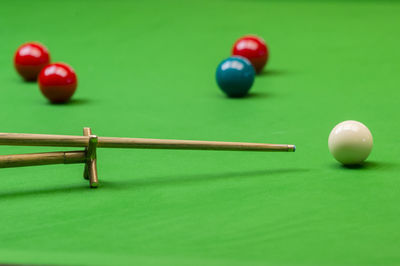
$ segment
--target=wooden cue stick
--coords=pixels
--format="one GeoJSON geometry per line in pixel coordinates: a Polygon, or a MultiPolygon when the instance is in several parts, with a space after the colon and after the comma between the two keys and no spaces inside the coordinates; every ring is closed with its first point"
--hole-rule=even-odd
{"type": "MultiPolygon", "coordinates": [[[[235,142],[203,141],[181,140],[157,139],[133,138],[99,137],[98,137],[98,148],[131,148],[154,149],[171,149],[194,150],[218,150],[241,151],[278,151],[295,152],[295,145],[277,144],[247,143],[235,142]]],[[[33,146],[45,146],[68,147],[88,147],[89,137],[85,136],[54,135],[32,134],[5,133],[0,133],[0,145],[33,146]]]]}
{"type": "Polygon", "coordinates": [[[70,151],[68,152],[57,152],[35,153],[28,154],[8,155],[0,155],[0,168],[27,166],[45,165],[52,164],[65,164],[84,163],[86,160],[85,151],[70,151]]]}

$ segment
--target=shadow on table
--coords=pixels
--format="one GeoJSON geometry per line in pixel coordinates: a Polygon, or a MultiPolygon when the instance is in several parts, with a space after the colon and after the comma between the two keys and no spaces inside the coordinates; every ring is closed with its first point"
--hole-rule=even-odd
{"type": "Polygon", "coordinates": [[[369,170],[376,169],[391,168],[395,166],[395,164],[386,162],[367,161],[361,164],[353,165],[347,165],[347,166],[339,164],[335,164],[335,168],[345,169],[354,170],[369,170]]]}
{"type": "Polygon", "coordinates": [[[7,81],[18,84],[23,84],[32,86],[34,86],[32,85],[37,86],[37,80],[25,80],[21,77],[19,77],[16,73],[15,76],[10,78],[7,78],[6,82],[7,81]]]}
{"type": "Polygon", "coordinates": [[[260,92],[254,92],[250,91],[246,96],[242,97],[231,97],[225,96],[228,100],[232,100],[233,101],[237,100],[239,101],[243,101],[243,99],[255,99],[270,98],[271,96],[271,94],[270,93],[260,92]]]}
{"type": "Polygon", "coordinates": [[[33,197],[49,195],[54,194],[60,195],[64,194],[81,193],[86,190],[91,189],[88,186],[87,182],[85,182],[81,184],[83,185],[66,186],[54,187],[51,188],[37,189],[18,191],[14,191],[3,193],[0,192],[0,202],[3,200],[7,200],[19,198],[29,197],[33,197]]]}
{"type": "Polygon", "coordinates": [[[46,101],[47,106],[48,105],[57,106],[65,106],[78,105],[82,105],[89,104],[91,101],[88,99],[84,99],[80,98],[76,99],[74,98],[69,101],[70,102],[64,103],[52,103],[48,101],[46,101]]]}
{"type": "MultiPolygon", "coordinates": [[[[264,170],[260,170],[240,172],[217,173],[205,174],[171,175],[153,177],[131,180],[127,180],[123,182],[105,181],[100,181],[100,185],[99,190],[125,190],[133,187],[156,186],[163,186],[176,185],[186,183],[194,183],[209,182],[214,180],[246,178],[255,177],[262,177],[266,178],[270,175],[281,175],[293,173],[306,172],[310,170],[306,169],[300,169],[286,169],[264,170]]],[[[83,180],[81,185],[65,186],[56,187],[41,189],[36,189],[20,191],[15,191],[3,193],[0,192],[0,201],[28,197],[35,197],[55,194],[59,195],[66,194],[79,194],[91,190],[88,186],[87,181],[83,180]]]]}
{"type": "Polygon", "coordinates": [[[261,73],[257,74],[257,77],[274,76],[281,76],[286,75],[289,73],[285,70],[269,69],[264,69],[261,73]]]}
{"type": "Polygon", "coordinates": [[[270,175],[281,175],[294,173],[305,172],[309,171],[309,169],[301,169],[298,168],[294,169],[285,169],[265,170],[261,170],[241,172],[218,173],[204,174],[181,175],[152,177],[147,178],[131,180],[122,183],[110,182],[111,181],[104,182],[104,185],[111,189],[123,189],[127,187],[154,186],[161,186],[174,185],[188,183],[192,183],[209,182],[215,180],[230,179],[234,179],[256,177],[262,177],[266,178],[270,175]]]}

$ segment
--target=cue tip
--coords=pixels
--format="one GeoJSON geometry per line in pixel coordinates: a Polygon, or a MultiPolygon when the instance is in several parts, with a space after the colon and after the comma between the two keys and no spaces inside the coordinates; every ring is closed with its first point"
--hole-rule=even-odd
{"type": "Polygon", "coordinates": [[[288,151],[295,152],[296,150],[296,146],[294,145],[288,145],[288,151]]]}

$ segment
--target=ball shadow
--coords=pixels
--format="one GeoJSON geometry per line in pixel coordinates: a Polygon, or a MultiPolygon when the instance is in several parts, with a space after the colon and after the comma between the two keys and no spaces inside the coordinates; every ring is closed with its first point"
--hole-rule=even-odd
{"type": "Polygon", "coordinates": [[[9,81],[17,84],[21,84],[32,85],[37,84],[37,80],[26,80],[20,77],[16,76],[8,79],[9,81]]]}
{"type": "Polygon", "coordinates": [[[283,70],[279,70],[271,69],[273,70],[268,69],[267,70],[263,70],[262,72],[257,74],[256,77],[271,76],[276,76],[287,75],[288,73],[287,71],[283,70]]]}
{"type": "Polygon", "coordinates": [[[368,170],[382,168],[386,168],[386,169],[394,166],[395,165],[390,163],[384,162],[368,161],[360,164],[350,165],[343,165],[335,166],[342,169],[357,170],[368,170]]]}
{"type": "Polygon", "coordinates": [[[77,99],[72,99],[69,101],[65,103],[52,103],[48,101],[47,100],[47,105],[56,106],[63,106],[80,105],[84,105],[90,103],[91,101],[87,99],[79,98],[77,99]]]}
{"type": "Polygon", "coordinates": [[[261,98],[265,99],[266,98],[270,98],[271,96],[271,94],[270,93],[260,92],[249,92],[247,95],[239,97],[234,97],[226,96],[224,97],[230,100],[240,100],[253,99],[257,99],[261,98]]]}
{"type": "Polygon", "coordinates": [[[270,98],[271,96],[271,94],[270,93],[260,92],[254,92],[249,94],[248,93],[247,98],[270,98]]]}
{"type": "Polygon", "coordinates": [[[37,83],[37,79],[31,79],[27,80],[25,79],[21,79],[21,83],[33,84],[31,83],[37,83]]]}

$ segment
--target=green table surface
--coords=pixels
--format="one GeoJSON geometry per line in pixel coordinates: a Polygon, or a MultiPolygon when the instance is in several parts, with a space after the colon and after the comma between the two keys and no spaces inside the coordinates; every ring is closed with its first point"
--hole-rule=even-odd
{"type": "MultiPolygon", "coordinates": [[[[0,70],[1,91],[0,104],[1,132],[81,135],[83,126],[90,126],[95,134],[103,136],[262,142],[296,144],[296,153],[273,153],[100,149],[98,168],[101,187],[91,190],[82,177],[83,165],[61,165],[0,169],[0,263],[84,265],[400,265],[399,87],[400,81],[400,2],[390,1],[188,1],[7,1],[0,2],[0,70]],[[25,83],[17,75],[12,65],[13,54],[20,44],[32,40],[42,42],[49,48],[53,61],[67,62],[75,68],[80,83],[74,98],[68,105],[50,105],[40,93],[36,83],[25,83]],[[228,100],[217,88],[214,75],[218,62],[229,56],[232,43],[239,37],[250,32],[265,37],[272,55],[266,69],[256,80],[249,98],[228,100]],[[370,128],[374,137],[374,148],[366,164],[357,170],[341,167],[328,152],[327,143],[329,132],[337,123],[349,119],[361,121],[370,128]]],[[[13,147],[1,146],[1,154],[62,150],[58,148],[13,147]]]]}

